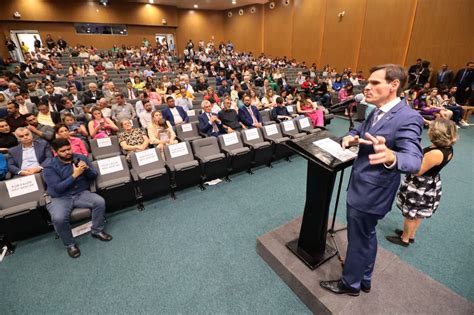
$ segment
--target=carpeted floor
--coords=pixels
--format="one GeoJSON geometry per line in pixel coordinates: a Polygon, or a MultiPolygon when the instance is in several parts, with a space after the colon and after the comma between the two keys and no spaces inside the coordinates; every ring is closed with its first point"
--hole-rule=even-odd
{"type": "MultiPolygon", "coordinates": [[[[21,313],[38,314],[51,313],[234,313],[275,314],[310,313],[305,306],[255,252],[255,241],[257,237],[302,214],[305,190],[306,162],[301,158],[292,158],[293,162],[277,161],[272,168],[258,168],[252,176],[244,173],[233,176],[230,183],[223,182],[202,192],[197,187],[178,192],[178,200],[165,197],[147,203],[145,211],[141,213],[131,208],[109,215],[107,230],[115,237],[111,243],[102,243],[86,235],[79,238],[82,256],[75,260],[69,258],[60,241],[55,239],[52,233],[19,243],[15,254],[0,263],[0,305],[2,314],[21,313]]],[[[473,238],[471,234],[473,223],[472,167],[474,127],[460,130],[461,138],[455,149],[454,161],[443,172],[443,197],[437,214],[422,225],[414,245],[404,248],[389,244],[383,237],[397,227],[401,227],[402,219],[396,207],[378,226],[380,245],[392,251],[411,264],[466,298],[474,300],[473,238]]],[[[347,128],[347,120],[335,119],[329,129],[337,135],[342,135],[347,128]]],[[[338,216],[340,221],[344,221],[344,193],[338,216]]]]}

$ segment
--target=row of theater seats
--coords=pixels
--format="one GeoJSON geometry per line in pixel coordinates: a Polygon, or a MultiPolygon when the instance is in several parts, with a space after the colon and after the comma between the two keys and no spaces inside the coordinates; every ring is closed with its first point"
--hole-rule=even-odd
{"type": "MultiPolygon", "coordinates": [[[[116,135],[111,137],[101,144],[101,140],[92,140],[91,145],[92,153],[95,159],[92,163],[98,171],[98,176],[91,186],[91,191],[96,192],[105,198],[109,211],[137,204],[139,209],[143,209],[142,201],[151,199],[170,193],[175,199],[175,191],[190,186],[199,185],[204,191],[204,182],[218,178],[228,178],[229,174],[245,171],[252,173],[251,168],[260,165],[271,166],[272,160],[289,157],[291,152],[283,143],[288,140],[300,138],[310,133],[316,132],[321,129],[313,129],[308,118],[301,118],[280,123],[267,125],[260,129],[250,129],[214,137],[201,138],[190,141],[186,141],[165,147],[163,159],[159,149],[153,148],[140,152],[131,153],[127,162],[126,156],[121,154],[116,135]]],[[[45,193],[46,188],[41,175],[37,174],[13,179],[0,182],[0,221],[5,222],[11,218],[41,210],[43,218],[49,219],[45,210],[48,197],[45,193]]],[[[74,209],[71,215],[71,223],[90,217],[90,209],[74,209]]]]}

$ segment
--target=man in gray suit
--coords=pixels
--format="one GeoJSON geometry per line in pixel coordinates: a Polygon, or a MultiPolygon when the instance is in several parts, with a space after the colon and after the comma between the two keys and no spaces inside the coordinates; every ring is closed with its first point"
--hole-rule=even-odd
{"type": "Polygon", "coordinates": [[[51,126],[45,125],[39,123],[36,116],[30,113],[26,115],[25,116],[25,120],[29,126],[25,127],[32,133],[33,139],[33,140],[42,139],[47,141],[51,141],[53,138],[54,134],[54,130],[51,126]]]}
{"type": "Polygon", "coordinates": [[[448,68],[447,64],[443,64],[440,70],[438,71],[436,79],[436,87],[438,87],[441,91],[448,88],[451,84],[454,76],[453,71],[449,69],[448,68]]]}
{"type": "Polygon", "coordinates": [[[86,115],[81,107],[74,106],[73,102],[68,98],[64,96],[61,100],[61,103],[64,109],[60,111],[61,117],[65,116],[64,115],[64,114],[68,113],[73,115],[77,121],[82,122],[87,122],[86,115]]]}

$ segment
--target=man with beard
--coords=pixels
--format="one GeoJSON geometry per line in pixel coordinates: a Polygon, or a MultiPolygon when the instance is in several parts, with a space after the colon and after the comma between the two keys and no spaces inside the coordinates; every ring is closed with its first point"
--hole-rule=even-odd
{"type": "Polygon", "coordinates": [[[44,167],[44,179],[47,187],[47,192],[51,199],[46,207],[51,216],[54,227],[59,236],[67,248],[68,253],[71,258],[76,258],[80,256],[80,250],[72,234],[69,220],[71,212],[74,208],[90,208],[92,212],[92,221],[91,236],[102,241],[111,241],[113,237],[104,231],[105,223],[105,200],[100,196],[89,191],[90,182],[94,180],[97,176],[97,172],[87,158],[79,154],[73,154],[69,141],[66,139],[56,139],[52,141],[52,147],[57,155],[44,167]]]}

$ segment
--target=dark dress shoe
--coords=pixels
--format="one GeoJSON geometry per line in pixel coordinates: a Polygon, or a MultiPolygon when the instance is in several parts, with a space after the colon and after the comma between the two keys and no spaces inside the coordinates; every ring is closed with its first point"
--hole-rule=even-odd
{"type": "Polygon", "coordinates": [[[320,284],[321,287],[336,294],[344,294],[352,296],[359,296],[360,292],[360,290],[354,289],[347,286],[341,281],[343,280],[335,280],[331,281],[321,281],[320,284]]]}
{"type": "Polygon", "coordinates": [[[68,255],[72,258],[78,258],[81,254],[79,247],[76,245],[71,245],[73,246],[68,246],[67,249],[68,255]]]}
{"type": "Polygon", "coordinates": [[[369,285],[371,284],[367,285],[361,282],[361,290],[365,293],[369,293],[371,290],[371,285],[369,285]]]}
{"type": "Polygon", "coordinates": [[[103,231],[102,231],[98,233],[91,233],[92,237],[95,238],[96,238],[102,241],[110,241],[112,240],[112,236],[103,231]]]}
{"type": "Polygon", "coordinates": [[[410,244],[409,242],[405,242],[398,236],[386,236],[386,239],[390,242],[404,247],[408,247],[410,244]]]}
{"type": "MultiPolygon", "coordinates": [[[[403,231],[399,229],[395,229],[395,233],[399,236],[401,237],[403,233],[403,231]]],[[[415,239],[410,238],[409,241],[409,243],[414,243],[415,241],[415,239]]]]}

